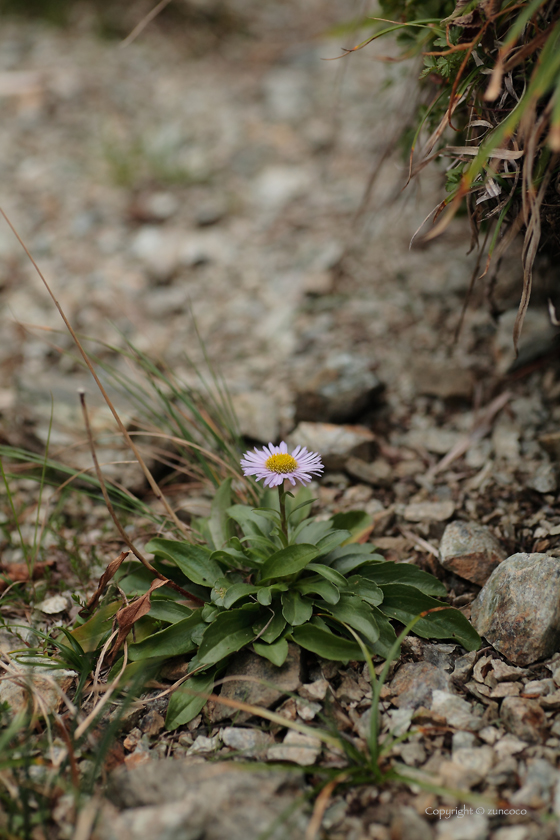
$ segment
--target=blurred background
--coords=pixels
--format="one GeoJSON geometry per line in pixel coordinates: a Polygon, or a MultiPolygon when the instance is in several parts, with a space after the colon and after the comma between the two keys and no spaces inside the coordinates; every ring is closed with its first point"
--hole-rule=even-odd
{"type": "MultiPolygon", "coordinates": [[[[426,96],[417,86],[418,63],[394,61],[399,49],[386,39],[334,61],[365,36],[359,22],[375,12],[370,3],[335,0],[173,0],[149,23],[150,2],[3,1],[0,5],[1,204],[39,264],[74,327],[100,362],[129,377],[134,366],[121,351],[130,342],[161,366],[164,360],[184,384],[196,387],[204,353],[224,376],[245,438],[255,443],[279,440],[302,421],[362,422],[385,442],[387,462],[363,480],[397,487],[397,497],[407,501],[423,485],[414,479],[472,427],[476,410],[491,400],[514,358],[511,335],[521,287],[519,248],[507,254],[493,280],[491,307],[484,284],[475,285],[458,339],[455,335],[475,264],[467,216],[458,216],[430,247],[410,248],[411,237],[441,199],[445,167],[429,167],[407,187],[406,137],[426,96]],[[395,477],[391,459],[410,461],[395,477]]],[[[119,459],[120,443],[111,417],[82,366],[51,299],[7,223],[0,224],[0,435],[3,442],[41,452],[50,434],[51,454],[89,467],[90,450],[75,448],[84,438],[77,388],[87,387],[95,434],[107,462],[119,459]],[[55,423],[50,433],[51,397],[55,423]]],[[[528,314],[522,341],[547,340],[552,328],[543,298],[528,314]]],[[[483,467],[492,452],[489,440],[474,449],[467,471],[483,467]]],[[[506,423],[518,429],[513,459],[519,458],[524,405],[506,423]]],[[[534,400],[559,390],[551,370],[534,400]]],[[[133,407],[122,393],[116,400],[126,422],[132,422],[133,407]]],[[[532,439],[552,417],[534,402],[533,415],[542,417],[532,439]]],[[[124,478],[125,467],[116,468],[121,480],[136,489],[140,477],[124,478]]],[[[526,451],[537,460],[544,455],[536,443],[526,451]]],[[[308,444],[324,452],[321,437],[308,444]]],[[[116,378],[101,373],[110,387],[116,378]]]]}

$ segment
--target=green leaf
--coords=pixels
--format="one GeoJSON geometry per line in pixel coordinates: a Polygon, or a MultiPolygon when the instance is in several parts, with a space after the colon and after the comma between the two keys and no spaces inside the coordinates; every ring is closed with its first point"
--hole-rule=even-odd
{"type": "Polygon", "coordinates": [[[258,508],[252,508],[253,512],[267,519],[275,525],[277,526],[281,526],[281,520],[279,512],[274,510],[260,507],[258,508]]]}
{"type": "Polygon", "coordinates": [[[211,508],[211,512],[208,522],[208,526],[212,539],[214,549],[222,549],[233,535],[233,524],[227,512],[231,505],[231,489],[232,479],[228,478],[223,482],[215,493],[211,508]]]}
{"type": "Polygon", "coordinates": [[[262,611],[257,622],[253,626],[254,634],[258,637],[258,641],[262,641],[270,644],[280,636],[286,627],[286,621],[282,613],[281,605],[279,600],[274,602],[272,616],[270,610],[262,611]]]}
{"type": "Polygon", "coordinates": [[[302,647],[326,659],[345,662],[352,660],[363,661],[364,657],[362,650],[356,642],[336,636],[331,632],[313,624],[307,624],[293,628],[291,635],[294,641],[302,647]]]}
{"type": "Polygon", "coordinates": [[[199,713],[207,702],[206,696],[198,696],[212,693],[216,674],[215,669],[203,673],[194,675],[171,694],[166,716],[165,726],[168,731],[172,731],[194,719],[199,713]]]}
{"type": "Polygon", "coordinates": [[[333,583],[318,576],[302,579],[297,582],[295,587],[300,594],[305,595],[312,593],[318,594],[324,601],[330,604],[336,604],[340,598],[340,593],[338,588],[333,583]]]}
{"type": "Polygon", "coordinates": [[[251,563],[250,559],[246,553],[240,550],[230,547],[214,551],[210,556],[211,560],[227,566],[231,568],[244,568],[251,563]]]}
{"type": "Polygon", "coordinates": [[[257,598],[258,602],[264,606],[269,606],[275,593],[287,591],[288,587],[287,583],[277,583],[272,585],[263,587],[263,586],[258,587],[257,598]]]}
{"type": "Polygon", "coordinates": [[[304,520],[301,525],[297,527],[291,537],[292,542],[299,544],[306,543],[315,545],[332,530],[331,523],[327,521],[304,520]]]}
{"type": "Polygon", "coordinates": [[[388,584],[401,584],[414,587],[427,595],[438,597],[446,597],[447,592],[444,586],[437,578],[414,565],[405,563],[383,562],[360,572],[362,576],[374,581],[379,587],[388,584]]]}
{"type": "Polygon", "coordinates": [[[289,497],[286,498],[286,512],[291,527],[295,529],[308,515],[311,509],[311,505],[315,500],[312,496],[311,490],[307,487],[301,487],[293,500],[289,497]]]}
{"type": "Polygon", "coordinates": [[[378,560],[385,561],[381,555],[375,554],[375,547],[371,544],[352,544],[337,547],[326,556],[322,558],[322,563],[330,567],[337,560],[347,556],[362,555],[367,555],[370,562],[378,560]]]}
{"type": "Polygon", "coordinates": [[[249,506],[236,504],[228,508],[227,513],[240,527],[243,533],[247,537],[251,537],[256,536],[269,537],[272,527],[264,517],[260,516],[256,513],[249,506]]]}
{"type": "Polygon", "coordinates": [[[239,600],[247,595],[254,594],[259,592],[259,587],[247,583],[239,582],[232,585],[227,589],[226,593],[223,597],[223,605],[227,610],[239,600]]]}
{"type": "Polygon", "coordinates": [[[368,532],[372,525],[372,518],[364,511],[351,511],[337,514],[330,520],[332,528],[347,530],[352,534],[348,542],[356,542],[362,536],[368,532]]]}
{"type": "MultiPolygon", "coordinates": [[[[336,560],[331,564],[331,568],[345,575],[349,574],[357,569],[361,569],[367,566],[372,566],[375,562],[377,565],[376,555],[372,555],[363,553],[358,553],[354,552],[343,556],[336,560]]],[[[360,573],[364,574],[362,570],[360,573]]]]}
{"type": "Polygon", "coordinates": [[[347,586],[347,580],[343,575],[327,566],[317,563],[311,563],[306,566],[306,571],[311,571],[315,572],[338,587],[343,587],[347,586]]]}
{"type": "Polygon", "coordinates": [[[257,599],[260,604],[264,606],[271,605],[273,592],[272,586],[267,587],[259,587],[257,594],[257,599]]]}
{"type": "MultiPolygon", "coordinates": [[[[451,638],[468,650],[477,650],[481,643],[479,635],[461,612],[450,607],[444,610],[432,613],[421,619],[414,627],[414,633],[424,638],[451,638]]],[[[388,616],[406,624],[421,612],[437,607],[447,606],[409,586],[396,584],[384,586],[384,598],[382,610],[388,616]]]]}
{"type": "Polygon", "coordinates": [[[325,555],[346,541],[351,535],[348,530],[333,530],[328,533],[317,542],[317,547],[320,551],[320,555],[325,555]]]}
{"type": "Polygon", "coordinates": [[[224,598],[228,589],[237,581],[224,577],[220,577],[215,582],[210,595],[211,601],[213,605],[220,607],[224,607],[224,598]]]}
{"type": "Polygon", "coordinates": [[[388,619],[378,607],[372,606],[372,611],[380,633],[379,638],[376,643],[372,646],[372,652],[383,657],[387,658],[397,638],[395,631],[388,619]]]}
{"type": "Polygon", "coordinates": [[[113,618],[116,613],[122,606],[122,600],[104,605],[96,610],[92,617],[82,625],[72,630],[71,635],[80,645],[83,651],[87,653],[96,650],[112,630],[113,618]]]}
{"type": "MultiPolygon", "coordinates": [[[[153,580],[153,573],[140,564],[127,561],[121,567],[115,576],[114,581],[118,583],[120,588],[125,594],[131,598],[144,594],[149,590],[153,580]]],[[[156,591],[158,596],[172,600],[181,599],[183,596],[166,586],[156,591]]],[[[175,571],[175,567],[171,567],[175,571]]]]}
{"type": "Polygon", "coordinates": [[[170,624],[174,624],[183,619],[188,617],[192,614],[193,610],[184,605],[171,600],[155,599],[152,597],[150,605],[149,616],[157,620],[166,622],[170,624]]]}
{"type": "Polygon", "coordinates": [[[199,585],[210,587],[223,575],[223,571],[217,562],[211,559],[211,551],[203,546],[195,545],[185,542],[159,538],[154,538],[146,545],[145,551],[162,556],[176,564],[188,579],[199,585]]]}
{"type": "Polygon", "coordinates": [[[262,583],[275,578],[288,577],[301,571],[312,560],[318,555],[319,551],[314,545],[294,545],[281,549],[271,556],[263,565],[260,572],[260,582],[262,583]]]}
{"type": "Polygon", "coordinates": [[[204,664],[210,665],[217,663],[222,659],[230,654],[239,650],[254,639],[255,635],[252,628],[255,618],[255,611],[259,608],[255,605],[254,609],[238,609],[220,613],[204,632],[196,658],[197,665],[204,664]]]}
{"type": "Polygon", "coordinates": [[[297,591],[287,591],[281,595],[282,607],[282,611],[285,619],[290,625],[295,626],[303,624],[310,619],[313,612],[313,604],[309,599],[301,597],[297,591]]]}
{"type": "Polygon", "coordinates": [[[276,552],[280,546],[271,539],[270,538],[258,535],[255,535],[243,538],[242,542],[250,541],[251,549],[256,550],[257,548],[261,557],[265,558],[269,557],[272,553],[276,552]]]}
{"type": "Polygon", "coordinates": [[[201,610],[201,617],[204,622],[208,624],[212,623],[216,617],[222,610],[213,603],[208,602],[204,604],[201,610]]]}
{"type": "Polygon", "coordinates": [[[259,642],[255,642],[253,645],[255,652],[259,655],[266,658],[276,666],[281,667],[284,663],[287,657],[289,648],[286,639],[282,638],[271,644],[267,644],[259,642]]]}
{"type": "Polygon", "coordinates": [[[347,580],[346,585],[346,590],[350,590],[351,593],[358,596],[372,606],[376,606],[383,602],[383,590],[375,583],[360,575],[356,575],[347,580]]]}
{"type": "Polygon", "coordinates": [[[192,615],[152,635],[140,642],[129,646],[128,655],[131,661],[159,656],[174,656],[191,652],[197,648],[192,639],[193,630],[203,623],[200,610],[196,610],[192,615]]]}
{"type": "Polygon", "coordinates": [[[334,617],[348,625],[359,632],[370,645],[376,644],[380,634],[371,607],[360,598],[354,595],[341,595],[339,602],[335,605],[325,604],[324,609],[334,617]]]}

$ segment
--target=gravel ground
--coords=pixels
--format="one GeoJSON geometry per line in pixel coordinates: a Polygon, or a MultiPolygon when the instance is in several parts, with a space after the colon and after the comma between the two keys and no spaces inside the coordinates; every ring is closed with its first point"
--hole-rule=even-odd
{"type": "MultiPolygon", "coordinates": [[[[409,249],[410,238],[440,198],[442,174],[435,170],[401,193],[407,170],[397,153],[385,158],[364,211],[358,213],[376,162],[397,141],[399,125],[414,109],[414,88],[407,65],[375,61],[391,49],[383,43],[338,62],[329,62],[354,36],[327,37],[324,30],[350,16],[343,2],[255,3],[232,0],[224,8],[198,2],[187,27],[164,15],[128,47],[99,37],[89,5],[78,5],[68,29],[57,29],[39,21],[4,19],[0,36],[0,86],[5,124],[0,136],[1,204],[36,259],[75,329],[102,342],[121,346],[124,337],[155,358],[161,356],[190,384],[203,357],[192,314],[209,355],[227,381],[246,436],[253,444],[289,435],[331,455],[330,469],[316,489],[321,512],[365,507],[375,520],[374,539],[388,559],[415,563],[444,579],[452,602],[467,614],[488,574],[467,581],[453,559],[443,566],[442,534],[451,520],[482,526],[499,545],[500,559],[521,552],[560,558],[560,513],[557,492],[559,370],[545,301],[551,268],[542,261],[517,363],[510,343],[521,278],[515,255],[504,260],[490,290],[481,281],[471,297],[458,341],[453,340],[475,262],[467,219],[458,218],[431,247],[409,249]]],[[[521,662],[489,635],[492,644],[467,660],[456,646],[410,640],[383,700],[384,726],[418,729],[393,757],[435,775],[437,783],[489,796],[512,814],[469,813],[439,820],[435,810],[471,804],[403,787],[397,793],[366,785],[331,800],[322,826],[324,838],[511,840],[557,836],[560,681],[556,637],[538,659],[521,662]]],[[[110,435],[110,421],[77,359],[52,302],[7,225],[1,226],[0,440],[40,450],[47,438],[52,394],[54,398],[53,454],[82,466],[89,465],[76,389],[86,386],[93,408],[96,433],[110,435]]],[[[155,758],[173,757],[189,766],[237,750],[266,758],[265,747],[249,746],[224,730],[200,720],[170,736],[146,716],[130,725],[118,762],[137,777],[135,799],[109,795],[100,836],[142,837],[149,817],[153,837],[163,830],[161,804],[142,791],[155,758]]],[[[51,589],[82,586],[122,549],[101,506],[84,498],[70,498],[42,559],[54,561],[51,589]]],[[[332,694],[341,728],[360,741],[369,690],[360,666],[337,671],[304,661],[298,676],[300,698],[319,705],[332,694]],[[316,697],[305,687],[325,680],[316,697]]],[[[299,793],[302,777],[267,783],[272,807],[258,806],[250,791],[265,784],[258,775],[240,791],[226,766],[224,801],[252,801],[255,827],[273,819],[299,793]]],[[[23,480],[13,485],[26,536],[32,532],[37,487],[23,480]]],[[[168,830],[182,832],[193,816],[177,792],[168,830]]],[[[2,547],[3,567],[23,561],[17,539],[8,528],[2,547]]],[[[205,512],[206,488],[193,484],[185,502],[185,514],[205,512]]],[[[57,819],[63,836],[71,837],[71,813],[61,803],[57,819]]],[[[297,759],[277,733],[270,757],[297,759]]],[[[197,831],[221,836],[210,807],[197,831]]],[[[288,699],[285,715],[310,719],[308,710],[288,699]]],[[[140,494],[146,490],[134,471],[122,480],[140,494]]],[[[121,366],[122,358],[101,345],[100,358],[121,366]]],[[[11,605],[3,619],[30,619],[11,605]]],[[[66,621],[72,614],[69,600],[54,616],[66,621]]],[[[288,836],[305,835],[305,815],[288,836]]],[[[547,615],[548,629],[557,630],[558,619],[547,615]]],[[[537,602],[531,620],[546,609],[537,602]]],[[[107,452],[120,452],[112,438],[107,452]]]]}

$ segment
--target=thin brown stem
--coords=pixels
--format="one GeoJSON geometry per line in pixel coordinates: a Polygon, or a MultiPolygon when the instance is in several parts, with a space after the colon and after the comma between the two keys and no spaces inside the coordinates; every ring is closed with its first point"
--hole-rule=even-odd
{"type": "Polygon", "coordinates": [[[85,400],[85,392],[80,389],[79,394],[88,439],[96,473],[107,509],[117,529],[123,540],[132,552],[145,567],[160,580],[165,580],[170,587],[179,592],[184,596],[200,604],[204,603],[202,600],[187,591],[174,582],[170,580],[156,569],[150,563],[135,546],[122,526],[116,514],[107,491],[103,475],[98,461],[93,437],[85,400]]]}
{"type": "Polygon", "coordinates": [[[4,218],[28,257],[54,303],[63,321],[95,381],[106,403],[114,417],[120,431],[136,458],[157,499],[161,502],[170,518],[183,534],[188,535],[188,529],[177,516],[167,501],[120,418],[80,341],[48,283],[28,249],[10,220],[2,208],[0,206],[0,213],[4,218]]]}

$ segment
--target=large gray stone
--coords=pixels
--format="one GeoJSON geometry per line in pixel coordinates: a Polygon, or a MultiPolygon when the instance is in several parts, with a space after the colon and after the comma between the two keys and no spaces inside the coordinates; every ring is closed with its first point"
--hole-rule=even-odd
{"type": "Polygon", "coordinates": [[[466,522],[457,520],[448,524],[442,537],[439,549],[439,557],[442,565],[456,574],[482,587],[496,567],[505,559],[506,553],[498,541],[487,527],[474,522],[466,522]]]}
{"type": "Polygon", "coordinates": [[[390,687],[392,692],[397,695],[393,700],[394,705],[401,708],[416,708],[423,706],[430,708],[432,700],[433,690],[449,691],[449,676],[443,670],[428,662],[411,662],[403,665],[392,680],[390,687]]]}
{"type": "Polygon", "coordinates": [[[365,360],[348,354],[340,354],[328,361],[326,365],[309,379],[301,384],[296,395],[296,422],[303,421],[345,422],[353,420],[358,414],[368,408],[375,400],[377,395],[383,390],[383,386],[377,376],[373,373],[365,360]]]}
{"type": "Polygon", "coordinates": [[[560,558],[538,553],[532,554],[519,553],[509,557],[496,568],[472,605],[471,620],[477,631],[513,663],[524,666],[551,655],[557,650],[560,644],[560,558]]]}
{"type": "MultiPolygon", "coordinates": [[[[301,650],[295,645],[290,643],[288,656],[284,664],[279,668],[267,660],[247,650],[239,653],[234,657],[226,673],[229,678],[222,686],[221,697],[267,708],[275,704],[288,692],[296,692],[300,686],[301,650]]],[[[249,713],[238,711],[223,704],[217,704],[209,710],[213,721],[220,721],[227,718],[232,718],[237,722],[245,721],[250,717],[249,713]]]]}
{"type": "Polygon", "coordinates": [[[546,726],[546,718],[543,710],[537,701],[513,696],[504,698],[501,706],[500,715],[503,724],[509,732],[522,740],[532,744],[539,743],[543,740],[546,726]]]}
{"type": "MultiPolygon", "coordinates": [[[[100,821],[94,832],[93,840],[144,840],[148,837],[160,840],[216,840],[255,840],[270,828],[301,791],[301,777],[288,772],[250,772],[231,763],[193,764],[188,760],[164,759],[128,769],[122,766],[116,769],[109,778],[107,796],[110,801],[102,809],[100,821]]],[[[280,821],[277,830],[268,835],[275,840],[303,839],[302,821],[280,821]]]]}
{"type": "Polygon", "coordinates": [[[319,452],[327,469],[336,470],[343,469],[350,457],[362,458],[367,461],[370,457],[375,439],[374,434],[367,428],[357,425],[337,425],[329,423],[300,422],[288,438],[288,445],[293,446],[305,446],[311,451],[319,452]]]}

